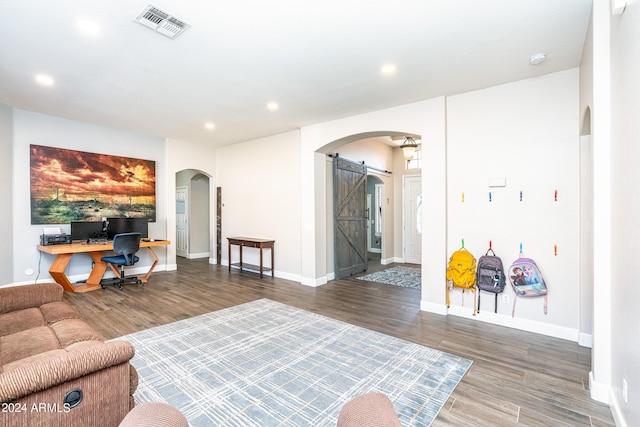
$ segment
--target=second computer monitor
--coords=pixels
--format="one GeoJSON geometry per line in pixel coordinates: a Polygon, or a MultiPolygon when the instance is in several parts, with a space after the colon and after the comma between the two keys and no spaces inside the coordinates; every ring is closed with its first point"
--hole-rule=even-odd
{"type": "Polygon", "coordinates": [[[104,225],[102,221],[73,221],[70,223],[71,237],[72,241],[85,241],[92,239],[107,238],[107,232],[103,229],[104,225]]]}
{"type": "Polygon", "coordinates": [[[109,239],[113,239],[116,234],[132,232],[140,232],[143,239],[148,237],[148,218],[137,218],[115,217],[112,218],[107,218],[108,224],[108,235],[109,239]]]}

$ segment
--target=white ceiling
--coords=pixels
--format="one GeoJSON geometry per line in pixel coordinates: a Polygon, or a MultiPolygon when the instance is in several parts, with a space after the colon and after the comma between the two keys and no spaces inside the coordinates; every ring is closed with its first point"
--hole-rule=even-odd
{"type": "Polygon", "coordinates": [[[452,95],[578,66],[590,15],[591,0],[239,0],[217,1],[193,0],[55,0],[0,0],[0,103],[22,109],[164,137],[219,146],[284,132],[304,126],[444,95],[452,95]],[[134,18],[150,3],[193,25],[173,41],[134,22],[134,18]],[[88,37],[77,30],[78,18],[96,22],[102,28],[97,36],[88,37]],[[33,82],[37,73],[48,73],[56,82],[46,89],[33,82]],[[538,52],[547,52],[547,60],[539,66],[530,65],[527,58],[538,52]],[[394,63],[398,71],[389,77],[380,72],[382,65],[394,63]],[[278,102],[279,111],[267,110],[267,102],[278,102]],[[206,122],[216,123],[213,131],[204,128],[206,122]]]}

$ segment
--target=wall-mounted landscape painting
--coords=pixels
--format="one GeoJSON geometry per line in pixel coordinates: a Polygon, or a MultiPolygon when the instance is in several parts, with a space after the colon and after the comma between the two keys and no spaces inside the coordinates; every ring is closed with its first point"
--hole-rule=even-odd
{"type": "Polygon", "coordinates": [[[62,224],[74,221],[98,221],[105,217],[142,217],[152,221],[156,221],[156,193],[155,161],[145,160],[35,145],[30,145],[31,211],[31,224],[62,224]]]}

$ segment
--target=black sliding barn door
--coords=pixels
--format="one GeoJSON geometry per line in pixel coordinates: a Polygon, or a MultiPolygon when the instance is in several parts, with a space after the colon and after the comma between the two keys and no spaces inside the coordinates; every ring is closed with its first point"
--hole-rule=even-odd
{"type": "Polygon", "coordinates": [[[367,270],[366,208],[366,166],[362,164],[343,159],[336,155],[333,162],[334,204],[334,263],[336,280],[367,270]]]}

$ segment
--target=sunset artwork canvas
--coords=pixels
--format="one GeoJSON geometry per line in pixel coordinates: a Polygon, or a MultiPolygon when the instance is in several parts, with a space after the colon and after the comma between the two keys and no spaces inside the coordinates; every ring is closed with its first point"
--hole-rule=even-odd
{"type": "Polygon", "coordinates": [[[92,153],[31,144],[30,148],[31,212],[31,224],[63,224],[75,221],[98,221],[106,217],[127,217],[146,218],[150,221],[156,221],[155,161],[92,153]]]}

